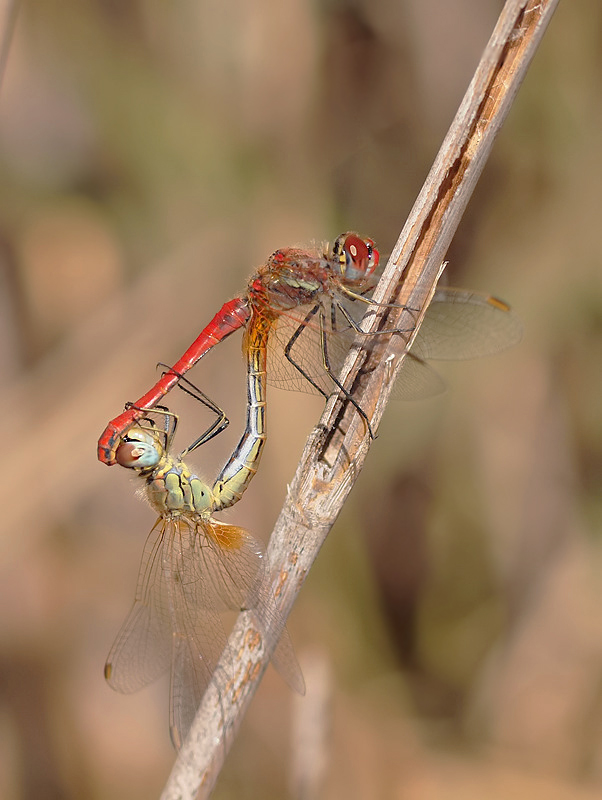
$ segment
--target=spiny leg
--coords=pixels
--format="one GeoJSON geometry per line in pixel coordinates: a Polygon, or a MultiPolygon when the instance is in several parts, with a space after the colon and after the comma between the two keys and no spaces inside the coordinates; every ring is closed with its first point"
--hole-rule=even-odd
{"type": "Polygon", "coordinates": [[[305,318],[297,328],[289,340],[285,347],[284,353],[289,363],[326,399],[328,395],[313,379],[303,368],[302,366],[295,361],[291,353],[291,349],[296,342],[303,331],[321,307],[317,304],[307,313],[305,318]]]}
{"type": "Polygon", "coordinates": [[[327,337],[324,322],[324,312],[320,308],[320,320],[321,348],[324,368],[329,377],[346,398],[356,409],[366,424],[371,439],[374,440],[375,438],[368,416],[361,406],[341,383],[332,370],[328,354],[327,337]]]}
{"type": "Polygon", "coordinates": [[[287,359],[300,373],[304,378],[326,398],[329,396],[294,359],[291,353],[291,349],[312,318],[319,310],[320,314],[320,326],[321,346],[323,365],[326,372],[336,386],[344,395],[348,401],[352,403],[366,424],[371,438],[374,439],[375,437],[366,413],[335,376],[330,365],[327,353],[323,308],[318,304],[310,309],[302,323],[297,328],[287,344],[284,351],[287,359]]]}
{"type": "MultiPolygon", "coordinates": [[[[390,328],[374,331],[366,331],[362,329],[360,325],[343,305],[337,302],[333,302],[331,308],[331,316],[334,318],[333,310],[336,306],[352,328],[357,332],[365,336],[376,336],[390,334],[396,334],[411,333],[412,329],[390,328]]],[[[368,303],[373,304],[373,301],[369,300],[366,298],[360,298],[368,303]]],[[[406,308],[406,310],[412,313],[412,309],[406,308]]],[[[382,307],[381,304],[374,304],[378,307],[382,307]]],[[[359,299],[361,296],[357,295],[359,299]]],[[[400,308],[402,306],[396,306],[400,308]]]]}

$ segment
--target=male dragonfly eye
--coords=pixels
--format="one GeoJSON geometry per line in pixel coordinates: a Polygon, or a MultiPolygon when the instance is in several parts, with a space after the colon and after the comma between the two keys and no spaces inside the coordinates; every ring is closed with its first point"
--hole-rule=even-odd
{"type": "Polygon", "coordinates": [[[345,236],[342,249],[345,257],[345,262],[344,275],[348,280],[357,281],[362,281],[368,279],[378,264],[379,258],[379,253],[374,244],[373,240],[368,238],[363,239],[354,233],[350,233],[345,236]]]}

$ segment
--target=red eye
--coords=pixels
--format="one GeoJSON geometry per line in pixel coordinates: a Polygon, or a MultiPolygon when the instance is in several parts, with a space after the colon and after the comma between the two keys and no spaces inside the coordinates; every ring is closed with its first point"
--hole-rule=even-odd
{"type": "Polygon", "coordinates": [[[346,236],[343,247],[346,257],[346,263],[345,276],[348,280],[355,281],[361,281],[367,279],[372,273],[378,264],[379,260],[379,253],[371,239],[362,239],[356,233],[351,233],[346,236]]]}

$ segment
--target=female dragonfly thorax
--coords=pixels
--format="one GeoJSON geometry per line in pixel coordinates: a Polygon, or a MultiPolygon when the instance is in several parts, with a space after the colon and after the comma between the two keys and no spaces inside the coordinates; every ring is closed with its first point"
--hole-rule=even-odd
{"type": "Polygon", "coordinates": [[[172,457],[166,452],[161,433],[153,428],[134,427],[129,430],[116,451],[116,460],[121,466],[136,470],[146,483],[146,495],[152,507],[161,515],[173,515],[190,514],[209,515],[213,508],[213,496],[210,487],[206,484],[187,467],[180,457],[172,457]]]}

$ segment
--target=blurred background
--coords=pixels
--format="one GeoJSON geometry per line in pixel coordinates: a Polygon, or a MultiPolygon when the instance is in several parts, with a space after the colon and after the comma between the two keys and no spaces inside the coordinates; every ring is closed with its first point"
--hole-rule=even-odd
{"type": "MultiPolygon", "coordinates": [[[[3,403],[0,544],[0,797],[17,798],[157,798],[173,762],[167,722],[167,680],[129,697],[112,693],[102,677],[105,657],[133,598],[140,556],[154,513],[136,498],[132,475],[96,462],[96,440],[108,420],[155,382],[157,361],[174,361],[226,299],[243,290],[248,275],[277,247],[330,239],[351,228],[374,237],[383,253],[391,249],[450,123],[502,7],[500,0],[227,0],[21,2],[0,96],[0,369],[3,403]]],[[[456,798],[590,798],[602,790],[602,501],[602,302],[600,216],[602,173],[602,6],[595,0],[560,2],[448,255],[447,282],[493,293],[510,301],[524,322],[524,341],[511,351],[483,361],[446,365],[447,394],[421,404],[391,404],[359,481],[304,587],[288,625],[308,678],[307,704],[321,696],[324,776],[317,798],[433,800],[456,798]]],[[[218,783],[215,798],[290,798],[293,718],[300,712],[284,683],[269,669],[218,783]]],[[[318,398],[270,390],[269,439],[259,474],[242,502],[225,517],[267,540],[304,443],[323,406],[318,398]]],[[[212,480],[239,438],[244,418],[244,379],[238,335],[205,358],[191,377],[229,413],[231,428],[191,460],[212,480]]],[[[199,410],[183,411],[181,448],[206,424],[199,410]]]]}

